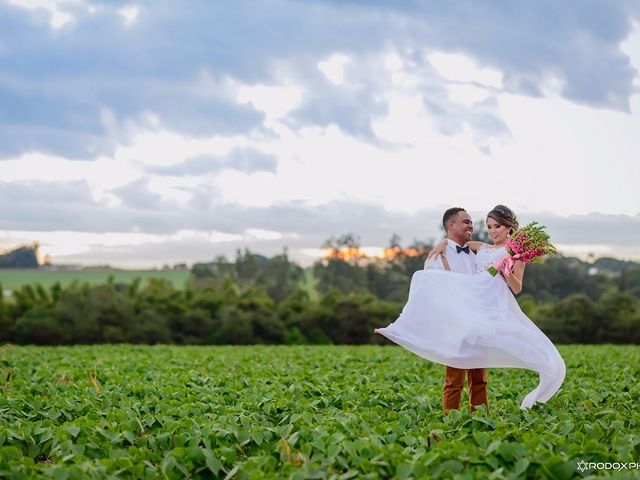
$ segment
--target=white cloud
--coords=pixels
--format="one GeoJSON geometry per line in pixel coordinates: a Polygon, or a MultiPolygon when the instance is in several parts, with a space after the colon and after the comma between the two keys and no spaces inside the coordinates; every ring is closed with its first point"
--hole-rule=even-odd
{"type": "Polygon", "coordinates": [[[631,99],[632,114],[608,110],[597,110],[556,98],[545,99],[503,94],[498,97],[500,115],[514,136],[510,142],[489,142],[496,162],[495,173],[495,185],[501,185],[507,202],[524,204],[535,209],[552,211],[562,215],[594,212],[635,215],[640,212],[640,198],[637,193],[637,183],[640,176],[640,165],[637,160],[640,149],[640,94],[631,99]]]}
{"type": "Polygon", "coordinates": [[[440,205],[461,204],[469,208],[488,209],[498,202],[533,210],[548,210],[563,214],[595,212],[637,214],[640,210],[633,181],[639,177],[633,155],[640,147],[633,133],[637,127],[637,116],[579,106],[563,100],[532,98],[505,94],[499,97],[498,112],[513,133],[510,139],[486,139],[493,154],[488,158],[478,150],[474,133],[469,126],[454,135],[445,135],[437,130],[435,118],[426,110],[420,96],[395,91],[388,94],[389,108],[387,116],[372,125],[378,138],[397,145],[394,149],[383,148],[363,142],[332,126],[325,128],[304,128],[296,132],[280,125],[279,137],[255,142],[254,147],[278,157],[279,163],[276,175],[261,173],[223,172],[214,179],[225,201],[247,206],[270,206],[280,202],[298,200],[310,205],[320,205],[335,199],[351,199],[383,205],[388,209],[406,212],[440,205]],[[469,173],[457,177],[453,187],[448,180],[449,164],[469,173]],[[577,201],[567,201],[567,193],[580,192],[577,201]],[[606,129],[601,124],[602,117],[611,117],[606,129]]]}
{"type": "Polygon", "coordinates": [[[466,55],[460,54],[454,54],[439,52],[434,52],[426,56],[434,68],[445,78],[451,81],[462,82],[475,82],[498,89],[502,88],[502,73],[496,69],[478,67],[475,61],[466,55]]]}
{"type": "Polygon", "coordinates": [[[249,174],[233,170],[224,170],[212,180],[219,191],[223,201],[240,205],[245,206],[267,207],[272,205],[289,192],[283,192],[278,178],[274,174],[265,172],[257,172],[249,174]]]}
{"type": "Polygon", "coordinates": [[[60,11],[56,2],[51,0],[8,0],[10,4],[22,7],[31,10],[42,9],[47,11],[50,15],[50,26],[54,29],[60,28],[71,21],[73,18],[70,14],[60,11]]]}
{"type": "Polygon", "coordinates": [[[318,62],[317,67],[334,85],[341,85],[344,80],[344,72],[345,66],[349,61],[349,57],[343,54],[334,54],[326,60],[318,62]]]}
{"type": "Polygon", "coordinates": [[[192,197],[190,190],[198,186],[202,182],[199,179],[187,177],[172,177],[152,176],[149,178],[148,187],[149,191],[159,194],[164,201],[173,202],[181,204],[186,204],[192,197]]]}
{"type": "Polygon", "coordinates": [[[471,106],[474,104],[485,100],[491,96],[491,92],[485,89],[476,87],[472,85],[458,84],[449,84],[447,87],[449,96],[452,100],[466,106],[471,106]]]}
{"type": "Polygon", "coordinates": [[[75,161],[39,153],[29,153],[13,159],[0,162],[0,179],[7,182],[22,181],[60,182],[85,180],[91,189],[95,200],[100,201],[108,191],[122,186],[141,177],[142,173],[131,166],[128,162],[107,157],[101,157],[92,161],[75,161]]]}
{"type": "Polygon", "coordinates": [[[402,58],[396,53],[392,53],[385,56],[384,61],[384,67],[386,70],[393,71],[401,70],[404,66],[404,62],[402,58]]]}
{"type": "Polygon", "coordinates": [[[395,91],[388,96],[388,113],[386,117],[373,122],[372,129],[378,137],[386,141],[402,145],[425,145],[437,139],[437,134],[431,119],[424,107],[421,95],[417,94],[408,94],[395,91]]]}
{"type": "Polygon", "coordinates": [[[222,136],[200,137],[202,138],[191,137],[164,129],[160,130],[145,130],[138,126],[139,130],[127,145],[119,145],[114,155],[117,160],[141,165],[168,166],[183,163],[186,159],[201,155],[224,155],[230,152],[233,148],[247,145],[247,138],[240,136],[228,137],[222,136]]]}
{"type": "Polygon", "coordinates": [[[70,24],[74,21],[76,17],[66,9],[70,7],[74,9],[81,7],[90,12],[92,10],[88,4],[83,0],[8,0],[9,4],[17,6],[36,12],[39,10],[45,10],[50,16],[49,24],[52,29],[57,30],[62,28],[66,25],[70,24]]]}
{"type": "Polygon", "coordinates": [[[169,241],[203,240],[211,243],[232,242],[243,240],[243,236],[236,234],[231,234],[223,232],[213,231],[180,230],[174,234],[163,236],[163,238],[169,241]]]}
{"type": "Polygon", "coordinates": [[[283,238],[283,235],[279,232],[254,228],[250,228],[245,230],[246,234],[261,240],[279,240],[283,238]]]}
{"type": "Polygon", "coordinates": [[[30,242],[37,239],[41,246],[41,253],[50,255],[55,258],[87,252],[92,246],[99,245],[107,247],[113,247],[127,245],[137,245],[160,241],[160,236],[141,233],[97,233],[70,231],[52,231],[44,232],[22,231],[5,231],[0,233],[5,244],[12,242],[18,243],[25,242],[30,242]]]}
{"type": "Polygon", "coordinates": [[[326,128],[305,128],[297,132],[289,132],[281,139],[263,147],[265,151],[270,151],[280,159],[277,176],[274,180],[273,197],[281,201],[294,199],[317,205],[329,202],[334,199],[356,198],[373,200],[378,196],[376,183],[380,170],[383,166],[382,159],[384,154],[371,145],[359,141],[341,131],[337,126],[330,126],[326,128]]]}
{"type": "Polygon", "coordinates": [[[566,81],[559,72],[554,72],[548,71],[542,76],[539,87],[540,91],[544,97],[560,97],[566,85],[566,81]]]}
{"type": "Polygon", "coordinates": [[[121,247],[132,247],[153,244],[196,241],[207,242],[214,244],[224,242],[236,242],[242,240],[244,236],[214,231],[208,232],[188,230],[182,230],[170,235],[160,235],[130,232],[113,232],[95,233],[76,231],[50,231],[46,232],[34,231],[6,231],[0,231],[0,244],[9,247],[16,244],[31,243],[36,239],[39,243],[41,255],[49,255],[60,263],[64,261],[64,257],[86,253],[97,247],[115,249],[121,247]]]}
{"type": "Polygon", "coordinates": [[[140,12],[140,6],[133,4],[124,6],[117,10],[117,12],[123,19],[126,26],[129,26],[135,23],[137,19],[140,12]]]}
{"type": "Polygon", "coordinates": [[[620,49],[629,56],[630,62],[635,69],[636,73],[634,84],[636,87],[640,89],[640,23],[634,21],[632,33],[620,44],[620,49]]]}
{"type": "Polygon", "coordinates": [[[244,85],[238,88],[237,101],[240,103],[249,103],[257,110],[264,112],[268,120],[276,120],[281,118],[298,105],[302,99],[302,93],[299,88],[292,86],[276,86],[256,85],[252,86],[244,85]]]}

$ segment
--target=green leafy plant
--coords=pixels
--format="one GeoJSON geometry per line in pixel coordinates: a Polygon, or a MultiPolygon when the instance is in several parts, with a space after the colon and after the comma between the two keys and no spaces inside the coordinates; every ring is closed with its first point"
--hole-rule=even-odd
{"type": "MultiPolygon", "coordinates": [[[[399,348],[368,346],[113,346],[103,345],[47,348],[7,346],[0,348],[0,477],[19,478],[213,478],[417,478],[585,478],[591,475],[614,475],[616,471],[577,471],[577,462],[637,462],[640,458],[640,416],[637,412],[640,346],[560,346],[569,371],[561,391],[546,404],[527,411],[518,410],[519,399],[538,383],[534,372],[496,368],[489,372],[491,413],[462,409],[443,416],[440,403],[443,369],[399,348]]],[[[630,478],[638,478],[638,470],[624,472],[630,478]]]]}

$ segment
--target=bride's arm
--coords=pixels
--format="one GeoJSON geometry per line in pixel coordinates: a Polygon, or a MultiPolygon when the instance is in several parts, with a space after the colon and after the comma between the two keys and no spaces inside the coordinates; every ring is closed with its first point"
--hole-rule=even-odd
{"type": "Polygon", "coordinates": [[[433,247],[429,253],[427,257],[427,259],[431,259],[433,257],[438,254],[440,254],[444,255],[444,253],[447,243],[447,239],[445,238],[433,247]]]}
{"type": "Polygon", "coordinates": [[[513,267],[513,272],[507,271],[503,274],[507,284],[514,294],[518,294],[522,291],[524,270],[526,264],[520,260],[516,260],[513,267]]]}
{"type": "Polygon", "coordinates": [[[489,244],[479,241],[470,241],[465,245],[468,245],[472,251],[476,252],[482,248],[483,248],[490,245],[489,244]]]}
{"type": "MultiPolygon", "coordinates": [[[[430,259],[434,256],[438,254],[444,255],[447,243],[447,239],[445,238],[437,244],[434,247],[429,253],[427,258],[430,259]]],[[[482,248],[490,245],[480,241],[470,241],[465,244],[474,252],[476,252],[482,248]]]]}

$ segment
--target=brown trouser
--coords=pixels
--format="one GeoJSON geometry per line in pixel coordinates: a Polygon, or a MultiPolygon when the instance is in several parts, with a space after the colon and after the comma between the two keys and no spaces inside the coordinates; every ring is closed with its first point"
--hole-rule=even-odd
{"type": "Polygon", "coordinates": [[[445,413],[451,409],[459,409],[461,394],[464,384],[465,376],[467,377],[470,405],[470,411],[474,410],[477,405],[485,405],[487,412],[489,411],[487,388],[487,370],[484,368],[471,369],[467,370],[447,366],[446,371],[443,392],[443,409],[445,413]]]}

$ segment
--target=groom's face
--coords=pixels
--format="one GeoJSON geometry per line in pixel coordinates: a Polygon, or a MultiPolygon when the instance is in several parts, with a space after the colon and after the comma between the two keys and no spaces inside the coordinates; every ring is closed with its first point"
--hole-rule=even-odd
{"type": "Polygon", "coordinates": [[[450,232],[452,237],[458,238],[465,242],[470,241],[473,233],[473,222],[469,214],[464,211],[460,211],[450,224],[450,232]]]}

